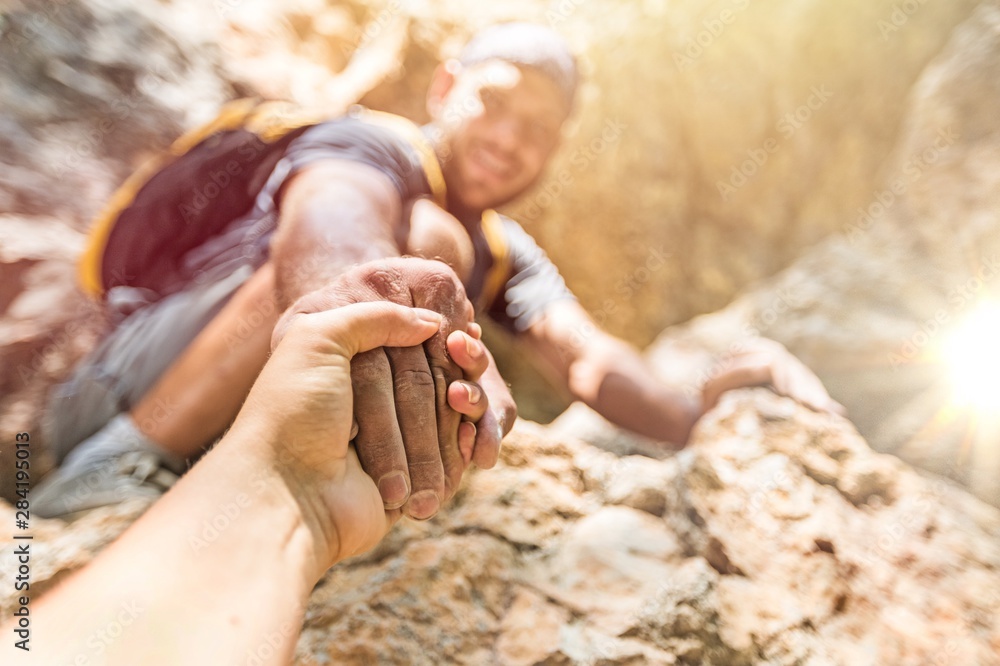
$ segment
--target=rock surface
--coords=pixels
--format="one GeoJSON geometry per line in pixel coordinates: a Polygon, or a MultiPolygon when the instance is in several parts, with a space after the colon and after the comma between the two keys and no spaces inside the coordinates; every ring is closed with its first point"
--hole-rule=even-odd
{"type": "MultiPolygon", "coordinates": [[[[402,522],[375,551],[335,567],[313,591],[296,655],[296,664],[691,664],[1000,665],[1000,513],[945,480],[921,476],[896,458],[872,452],[845,420],[809,411],[761,389],[732,393],[700,426],[689,449],[663,459],[616,455],[527,422],[518,423],[495,470],[472,473],[453,503],[431,522],[402,522]]],[[[137,509],[128,506],[95,511],[77,523],[35,521],[34,586],[41,590],[82,564],[130,523],[137,509]]],[[[8,544],[0,558],[0,615],[10,612],[12,603],[8,544]]],[[[13,520],[5,507],[0,522],[13,520]]]]}

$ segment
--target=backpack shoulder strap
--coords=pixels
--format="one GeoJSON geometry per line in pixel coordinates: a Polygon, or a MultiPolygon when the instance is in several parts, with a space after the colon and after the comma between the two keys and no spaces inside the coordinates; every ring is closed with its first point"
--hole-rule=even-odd
{"type": "Polygon", "coordinates": [[[495,210],[490,209],[483,213],[481,225],[493,259],[492,265],[484,279],[482,292],[480,296],[483,307],[488,307],[498,296],[506,281],[511,268],[511,260],[509,248],[501,217],[495,210]]]}
{"type": "Polygon", "coordinates": [[[359,117],[367,122],[385,127],[404,137],[416,150],[432,193],[434,201],[442,208],[446,208],[446,187],[441,167],[432,145],[419,126],[407,119],[393,114],[366,109],[361,112],[359,117]]]}

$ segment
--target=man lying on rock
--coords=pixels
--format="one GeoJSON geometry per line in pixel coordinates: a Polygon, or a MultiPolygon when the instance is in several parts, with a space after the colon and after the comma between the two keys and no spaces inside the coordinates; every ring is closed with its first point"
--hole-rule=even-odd
{"type": "MultiPolygon", "coordinates": [[[[293,138],[257,186],[252,209],[233,215],[221,232],[186,253],[179,262],[182,281],[161,295],[123,287],[106,295],[109,303],[131,302],[131,311],[52,397],[47,415],[47,440],[61,465],[32,492],[32,506],[40,516],[62,516],[135,497],[157,497],[230,425],[267,358],[275,324],[286,310],[311,313],[365,301],[386,301],[434,310],[445,317],[441,330],[421,347],[374,349],[352,361],[355,428],[352,439],[363,466],[376,483],[386,508],[425,520],[456,492],[463,472],[473,462],[485,469],[496,463],[501,439],[514,424],[515,405],[473,322],[474,314],[488,316],[515,335],[570,392],[615,424],[678,448],[685,444],[695,422],[728,389],[765,384],[816,409],[840,411],[813,374],[775,342],[749,346],[694,399],[663,386],[633,347],[599,330],[567,288],[556,267],[517,223],[492,211],[536,184],[559,142],[562,127],[571,111],[579,78],[574,59],[561,37],[545,27],[506,23],[483,31],[466,46],[459,59],[439,66],[426,97],[431,123],[420,129],[401,118],[364,110],[308,126],[293,138]]],[[[216,203],[230,194],[214,171],[216,203]]]]}

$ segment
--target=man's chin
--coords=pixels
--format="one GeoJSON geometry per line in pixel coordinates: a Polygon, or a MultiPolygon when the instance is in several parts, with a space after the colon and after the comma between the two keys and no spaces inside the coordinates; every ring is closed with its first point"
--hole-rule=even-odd
{"type": "Polygon", "coordinates": [[[524,192],[526,188],[521,188],[514,192],[506,193],[498,193],[495,189],[478,191],[474,196],[469,199],[470,204],[469,208],[477,210],[486,210],[500,207],[513,201],[524,192]]]}
{"type": "Polygon", "coordinates": [[[463,198],[462,205],[465,210],[472,212],[479,212],[499,207],[511,200],[509,197],[485,196],[473,196],[475,197],[463,198]]]}

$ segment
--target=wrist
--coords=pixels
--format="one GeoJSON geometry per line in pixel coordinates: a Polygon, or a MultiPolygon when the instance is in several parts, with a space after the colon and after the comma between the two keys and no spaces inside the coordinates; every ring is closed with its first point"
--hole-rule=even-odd
{"type": "Polygon", "coordinates": [[[320,579],[327,569],[341,559],[338,533],[321,495],[322,481],[309,478],[311,471],[303,470],[292,452],[271,445],[272,438],[243,436],[234,426],[217,448],[232,451],[226,458],[239,461],[238,477],[241,489],[260,503],[259,512],[271,535],[283,544],[282,558],[296,571],[304,572],[304,582],[311,588],[320,579]]]}

